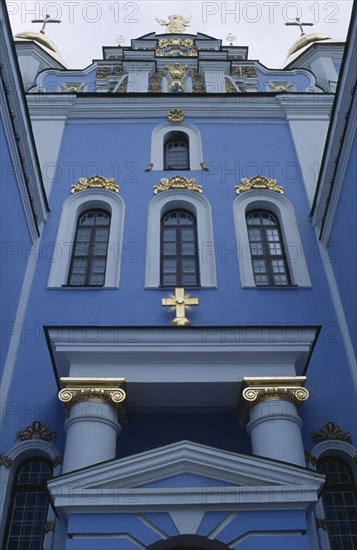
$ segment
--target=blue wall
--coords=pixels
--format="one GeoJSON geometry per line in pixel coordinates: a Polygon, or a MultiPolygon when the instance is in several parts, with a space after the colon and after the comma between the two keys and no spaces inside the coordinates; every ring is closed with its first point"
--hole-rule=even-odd
{"type": "MultiPolygon", "coordinates": [[[[252,125],[250,120],[242,120],[240,125],[225,124],[228,120],[211,118],[209,124],[202,124],[202,120],[186,119],[201,130],[204,160],[210,163],[211,172],[185,172],[204,186],[204,196],[211,202],[215,242],[219,246],[216,258],[218,289],[197,289],[192,293],[200,298],[200,306],[189,313],[194,325],[214,324],[219,325],[322,325],[321,333],[310,363],[307,384],[311,397],[301,410],[305,425],[304,435],[306,448],[311,448],[310,433],[330,419],[342,425],[344,430],[357,433],[349,411],[355,398],[352,388],[344,349],[321,260],[318,256],[316,238],[308,215],[309,209],[288,127],[283,120],[262,121],[252,125]],[[235,249],[235,235],[231,205],[236,197],[234,187],[242,177],[250,177],[259,173],[274,178],[284,187],[286,196],[294,206],[312,282],[312,289],[241,289],[237,255],[229,253],[235,249]],[[335,385],[337,364],[340,384],[335,385]]],[[[45,325],[128,325],[168,325],[171,317],[161,306],[161,298],[168,294],[164,289],[144,290],[147,207],[153,196],[153,187],[163,176],[172,177],[173,172],[144,172],[150,160],[151,133],[156,124],[139,122],[120,124],[80,120],[82,124],[67,123],[59,160],[58,177],[54,184],[50,200],[51,212],[44,233],[25,325],[35,332],[29,333],[22,343],[18,359],[17,374],[22,380],[21,387],[13,388],[12,399],[28,404],[27,388],[35,377],[38,381],[32,392],[33,413],[26,411],[26,423],[37,419],[39,403],[41,417],[59,436],[59,446],[63,440],[63,410],[56,397],[56,388],[49,355],[41,327],[45,325]],[[70,186],[81,177],[89,177],[97,173],[116,179],[120,186],[120,194],[126,205],[123,255],[119,290],[93,289],[46,289],[50,267],[52,246],[55,241],[62,204],[70,195],[70,186]]],[[[184,437],[201,442],[207,436],[194,421],[185,431],[178,421],[168,436],[163,419],[156,419],[157,431],[155,443],[150,433],[152,445],[168,443],[184,437]]],[[[146,421],[133,418],[123,430],[120,454],[126,454],[124,440],[132,452],[147,448],[150,443],[148,437],[136,438],[134,427],[144,435],[146,421]]],[[[207,443],[245,452],[249,449],[246,438],[238,439],[239,427],[232,422],[220,439],[209,437],[207,443]]],[[[24,426],[24,417],[14,413],[9,419],[12,434],[24,426]]]]}

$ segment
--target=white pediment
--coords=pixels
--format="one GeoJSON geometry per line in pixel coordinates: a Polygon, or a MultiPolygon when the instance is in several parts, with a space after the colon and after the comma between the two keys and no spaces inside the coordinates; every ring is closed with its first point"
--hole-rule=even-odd
{"type": "Polygon", "coordinates": [[[176,443],[117,460],[104,463],[63,475],[48,482],[48,486],[56,507],[68,512],[71,508],[77,511],[120,511],[170,508],[190,505],[200,509],[214,509],[216,505],[222,506],[222,494],[227,510],[231,507],[245,509],[263,509],[267,506],[301,509],[305,509],[317,501],[317,495],[323,484],[324,478],[319,474],[300,467],[264,458],[239,454],[187,441],[176,443]]]}

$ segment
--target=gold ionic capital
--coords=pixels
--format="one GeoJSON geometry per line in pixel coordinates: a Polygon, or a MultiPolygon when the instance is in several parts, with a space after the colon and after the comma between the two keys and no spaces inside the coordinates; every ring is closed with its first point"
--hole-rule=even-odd
{"type": "Polygon", "coordinates": [[[58,394],[59,400],[67,407],[82,401],[91,401],[109,404],[113,406],[119,406],[126,400],[126,394],[123,388],[125,384],[125,378],[61,378],[61,382],[64,387],[58,394]]]}
{"type": "Polygon", "coordinates": [[[285,400],[290,402],[299,407],[309,397],[309,393],[307,389],[303,387],[306,381],[306,377],[264,377],[260,378],[243,378],[243,387],[240,399],[241,418],[242,422],[246,422],[248,418],[248,412],[254,406],[265,401],[270,401],[285,400]]]}

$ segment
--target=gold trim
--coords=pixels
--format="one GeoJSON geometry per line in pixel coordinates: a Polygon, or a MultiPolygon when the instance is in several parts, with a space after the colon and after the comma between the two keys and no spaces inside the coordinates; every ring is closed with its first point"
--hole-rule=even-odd
{"type": "Polygon", "coordinates": [[[183,111],[178,109],[173,109],[169,111],[168,116],[168,120],[171,122],[181,122],[185,119],[185,115],[183,111]]]}
{"type": "Polygon", "coordinates": [[[83,401],[91,401],[105,403],[117,406],[124,402],[126,398],[126,394],[123,388],[125,384],[125,378],[60,378],[64,387],[58,394],[59,400],[67,406],[83,401]]]}
{"type": "Polygon", "coordinates": [[[102,176],[97,175],[86,179],[88,178],[80,178],[78,184],[72,185],[71,189],[71,193],[79,192],[88,189],[98,188],[119,193],[119,186],[115,183],[114,179],[110,178],[108,179],[102,176]]]}
{"type": "Polygon", "coordinates": [[[202,186],[196,184],[195,178],[187,178],[183,176],[177,175],[169,179],[167,178],[162,178],[160,185],[156,185],[153,189],[155,194],[173,189],[185,189],[191,191],[202,193],[202,186]]]}
{"type": "Polygon", "coordinates": [[[48,533],[52,531],[55,531],[56,523],[55,521],[46,521],[44,529],[45,534],[46,533],[48,533]]]}
{"type": "Polygon", "coordinates": [[[55,469],[58,466],[63,464],[63,456],[59,456],[61,455],[57,456],[52,459],[52,463],[55,469]]]}
{"type": "Polygon", "coordinates": [[[20,441],[33,440],[42,440],[52,442],[54,442],[56,438],[56,432],[50,432],[46,426],[42,424],[38,421],[34,421],[31,425],[26,427],[25,430],[16,433],[16,440],[20,441]]]}
{"type": "Polygon", "coordinates": [[[162,57],[165,56],[165,52],[163,50],[168,47],[173,46],[181,46],[187,49],[189,57],[197,57],[197,51],[195,48],[194,43],[192,39],[170,38],[160,39],[156,51],[156,56],[162,57]]]}
{"type": "Polygon", "coordinates": [[[175,312],[176,316],[171,322],[172,325],[177,326],[188,326],[192,324],[186,317],[186,310],[190,310],[191,306],[199,304],[199,298],[192,298],[189,294],[185,294],[184,288],[175,288],[175,294],[169,294],[169,298],[162,298],[162,306],[166,306],[170,307],[169,312],[175,312]]]}
{"type": "Polygon", "coordinates": [[[181,80],[185,74],[187,69],[187,65],[183,65],[178,63],[175,63],[171,65],[166,65],[165,69],[166,68],[172,80],[177,80],[181,81],[181,80]]]}
{"type": "Polygon", "coordinates": [[[312,435],[312,439],[313,443],[317,443],[325,441],[334,440],[338,440],[350,443],[352,442],[352,438],[351,434],[347,432],[343,432],[340,426],[336,425],[332,422],[328,421],[325,425],[320,428],[318,432],[314,432],[312,435]]]}
{"type": "Polygon", "coordinates": [[[205,93],[204,80],[202,76],[202,75],[198,73],[195,69],[191,69],[188,73],[192,80],[192,92],[195,93],[205,93]]]}
{"type": "Polygon", "coordinates": [[[244,192],[254,189],[267,189],[284,195],[283,187],[278,186],[275,179],[269,179],[261,175],[257,175],[249,179],[245,178],[242,179],[240,184],[235,187],[237,195],[244,192]]]}
{"type": "Polygon", "coordinates": [[[299,407],[309,396],[309,391],[302,386],[306,381],[306,377],[272,377],[252,378],[248,377],[243,379],[243,389],[240,398],[241,422],[246,423],[248,419],[250,408],[264,401],[284,400],[289,401],[299,407]]]}
{"type": "Polygon", "coordinates": [[[316,457],[310,453],[306,452],[305,453],[305,460],[313,465],[316,465],[317,461],[316,457]]]}
{"type": "Polygon", "coordinates": [[[13,460],[11,457],[1,454],[0,457],[0,465],[2,466],[4,466],[9,469],[12,464],[13,460]]]}

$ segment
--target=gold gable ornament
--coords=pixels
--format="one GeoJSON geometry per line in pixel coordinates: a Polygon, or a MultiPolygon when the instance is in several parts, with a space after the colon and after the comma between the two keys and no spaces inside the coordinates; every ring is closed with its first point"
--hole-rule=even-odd
{"type": "Polygon", "coordinates": [[[153,189],[155,194],[166,191],[174,189],[183,189],[196,192],[202,193],[202,186],[198,185],[194,178],[187,178],[183,176],[176,175],[169,179],[167,178],[162,178],[160,185],[156,185],[153,189]]]}
{"type": "Polygon", "coordinates": [[[78,184],[72,185],[71,190],[71,194],[78,192],[89,189],[103,189],[114,192],[119,193],[119,187],[112,178],[107,179],[102,176],[97,175],[89,178],[80,178],[78,184]]]}
{"type": "Polygon", "coordinates": [[[270,191],[276,192],[280,194],[284,194],[283,188],[277,184],[276,179],[269,179],[263,176],[258,175],[249,179],[245,178],[242,179],[240,184],[235,187],[237,195],[243,192],[249,191],[255,189],[266,189],[270,191]]]}
{"type": "Polygon", "coordinates": [[[169,48],[174,47],[182,48],[186,49],[188,57],[197,57],[197,51],[195,48],[193,40],[191,39],[172,38],[170,39],[159,39],[158,46],[156,50],[156,56],[163,57],[168,54],[164,51],[169,48]]]}

